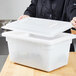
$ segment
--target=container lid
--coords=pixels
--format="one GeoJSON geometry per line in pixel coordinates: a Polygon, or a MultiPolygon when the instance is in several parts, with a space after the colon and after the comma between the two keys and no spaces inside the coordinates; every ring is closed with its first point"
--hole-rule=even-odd
{"type": "Polygon", "coordinates": [[[63,32],[64,31],[65,31],[71,28],[72,27],[73,27],[71,23],[69,22],[60,21],[47,19],[43,19],[37,18],[30,17],[26,18],[23,18],[25,19],[14,21],[16,22],[9,23],[1,28],[6,29],[7,29],[15,31],[19,31],[24,32],[35,34],[41,36],[49,37],[53,37],[58,34],[63,32]]]}

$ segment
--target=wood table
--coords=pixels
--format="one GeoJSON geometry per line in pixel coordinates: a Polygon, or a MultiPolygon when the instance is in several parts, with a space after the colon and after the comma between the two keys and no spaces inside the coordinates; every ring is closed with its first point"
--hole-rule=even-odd
{"type": "Polygon", "coordinates": [[[0,75],[3,76],[76,76],[76,53],[71,52],[70,54],[69,61],[68,65],[65,66],[50,72],[46,72],[35,69],[25,66],[14,63],[10,61],[9,56],[8,57],[2,70],[0,75]]]}
{"type": "Polygon", "coordinates": [[[71,33],[74,34],[76,34],[76,30],[71,29],[71,33]]]}

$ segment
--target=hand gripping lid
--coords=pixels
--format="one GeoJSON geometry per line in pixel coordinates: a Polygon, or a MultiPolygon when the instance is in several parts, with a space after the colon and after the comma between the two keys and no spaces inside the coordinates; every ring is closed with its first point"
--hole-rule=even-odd
{"type": "Polygon", "coordinates": [[[69,29],[69,28],[73,27],[71,23],[69,22],[60,21],[47,19],[42,19],[38,18],[28,17],[29,18],[25,18],[21,20],[18,20],[14,22],[9,23],[2,27],[3,29],[7,29],[15,31],[18,31],[25,32],[38,35],[48,37],[53,37],[60,33],[62,33],[64,31],[69,29]]]}

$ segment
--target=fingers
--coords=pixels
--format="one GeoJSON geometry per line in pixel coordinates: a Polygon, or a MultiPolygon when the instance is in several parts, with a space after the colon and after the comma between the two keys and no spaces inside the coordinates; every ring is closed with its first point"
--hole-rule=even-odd
{"type": "Polygon", "coordinates": [[[22,16],[21,16],[17,19],[20,20],[24,17],[22,16]]]}
{"type": "Polygon", "coordinates": [[[76,23],[73,19],[71,22],[73,26],[76,26],[76,23]]]}
{"type": "Polygon", "coordinates": [[[76,17],[75,17],[73,19],[76,23],[76,17]]]}
{"type": "Polygon", "coordinates": [[[75,29],[76,27],[76,17],[74,17],[71,22],[74,27],[75,29]]]}
{"type": "Polygon", "coordinates": [[[19,17],[18,20],[22,20],[21,19],[29,17],[28,15],[23,15],[19,17]]]}

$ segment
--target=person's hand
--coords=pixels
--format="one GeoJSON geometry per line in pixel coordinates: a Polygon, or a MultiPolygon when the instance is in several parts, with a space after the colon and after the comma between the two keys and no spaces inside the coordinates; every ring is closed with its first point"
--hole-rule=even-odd
{"type": "Polygon", "coordinates": [[[71,21],[71,22],[75,29],[76,29],[76,17],[74,17],[71,21]]]}
{"type": "Polygon", "coordinates": [[[29,17],[28,15],[23,15],[19,17],[18,20],[22,20],[21,19],[29,17]]]}

